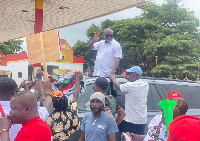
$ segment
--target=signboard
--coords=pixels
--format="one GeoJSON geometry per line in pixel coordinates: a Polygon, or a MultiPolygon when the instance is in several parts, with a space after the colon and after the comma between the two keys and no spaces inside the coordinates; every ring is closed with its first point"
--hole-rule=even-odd
{"type": "Polygon", "coordinates": [[[61,49],[62,59],[59,60],[59,62],[73,63],[73,50],[69,44],[68,44],[66,40],[62,39],[60,39],[60,43],[61,49]]]}
{"type": "MultiPolygon", "coordinates": [[[[60,47],[59,42],[58,31],[56,30],[53,30],[45,32],[40,32],[40,33],[27,36],[26,37],[27,44],[28,58],[29,64],[43,63],[44,73],[45,77],[45,81],[49,80],[48,79],[47,65],[46,62],[60,59],[60,47]]],[[[34,73],[36,72],[35,70],[34,73]]]]}
{"type": "Polygon", "coordinates": [[[58,75],[64,74],[67,73],[67,70],[61,69],[59,69],[58,75]]]}
{"type": "Polygon", "coordinates": [[[40,33],[27,36],[26,37],[27,44],[28,58],[29,64],[43,63],[43,50],[44,52],[44,53],[46,61],[51,61],[60,59],[60,50],[59,41],[57,33],[57,30],[51,30],[53,31],[41,32],[40,33]],[[42,38],[41,35],[41,34],[43,34],[42,38]],[[42,47],[43,45],[43,49],[42,47]]]}

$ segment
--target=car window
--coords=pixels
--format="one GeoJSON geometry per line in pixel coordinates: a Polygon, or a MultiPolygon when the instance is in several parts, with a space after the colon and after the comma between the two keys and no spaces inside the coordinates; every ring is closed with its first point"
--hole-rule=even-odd
{"type": "Polygon", "coordinates": [[[90,111],[90,102],[89,104],[91,94],[95,93],[94,92],[93,88],[94,84],[90,84],[86,86],[86,88],[85,93],[79,96],[78,101],[78,110],[81,111],[90,111]]]}

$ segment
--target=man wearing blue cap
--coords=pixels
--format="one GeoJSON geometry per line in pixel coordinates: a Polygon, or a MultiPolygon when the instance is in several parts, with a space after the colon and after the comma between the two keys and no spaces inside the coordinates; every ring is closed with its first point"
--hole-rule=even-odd
{"type": "Polygon", "coordinates": [[[149,89],[149,87],[148,83],[140,79],[141,76],[143,72],[139,66],[135,66],[125,71],[129,73],[129,81],[131,81],[124,84],[118,84],[120,83],[116,80],[114,75],[109,75],[109,77],[113,82],[116,88],[125,93],[125,109],[126,115],[123,121],[119,126],[119,130],[123,132],[129,132],[134,133],[140,135],[144,135],[145,123],[146,125],[147,119],[147,97],[149,89]]]}

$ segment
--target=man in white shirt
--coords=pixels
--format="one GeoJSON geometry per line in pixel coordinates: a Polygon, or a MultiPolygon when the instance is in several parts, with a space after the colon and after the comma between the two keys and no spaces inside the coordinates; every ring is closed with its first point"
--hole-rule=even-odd
{"type": "Polygon", "coordinates": [[[117,68],[122,57],[122,50],[120,45],[117,41],[113,39],[113,32],[110,28],[106,28],[104,31],[104,40],[97,42],[100,38],[98,35],[98,31],[96,31],[92,41],[89,43],[87,47],[90,49],[97,50],[97,54],[95,63],[95,67],[94,71],[93,76],[107,77],[108,75],[113,74],[114,75],[117,68]]]}
{"type": "MultiPolygon", "coordinates": [[[[18,88],[17,84],[16,83],[13,79],[9,78],[0,78],[0,102],[3,108],[6,115],[8,115],[10,110],[10,101],[13,96],[16,92],[18,88]]],[[[51,110],[52,104],[52,97],[48,95],[47,95],[44,101],[44,107],[39,107],[38,110],[39,116],[45,121],[48,117],[51,110]]],[[[19,130],[21,129],[22,125],[20,124],[16,124],[11,126],[9,133],[10,141],[14,141],[15,138],[19,130]]],[[[45,92],[48,93],[50,93],[52,87],[50,82],[48,81],[44,83],[45,92]]]]}
{"type": "Polygon", "coordinates": [[[144,135],[144,131],[147,120],[147,97],[149,89],[149,87],[148,83],[140,79],[141,76],[143,72],[139,66],[135,66],[125,71],[129,73],[129,81],[131,81],[124,84],[118,84],[120,83],[116,80],[114,75],[109,75],[109,77],[113,82],[113,83],[117,89],[118,89],[122,92],[125,92],[125,109],[126,115],[123,122],[119,125],[119,130],[123,132],[129,132],[134,133],[140,135],[144,135]]]}

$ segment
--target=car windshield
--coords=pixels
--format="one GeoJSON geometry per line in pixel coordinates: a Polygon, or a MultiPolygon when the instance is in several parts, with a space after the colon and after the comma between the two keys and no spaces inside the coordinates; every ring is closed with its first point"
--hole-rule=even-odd
{"type": "Polygon", "coordinates": [[[94,91],[93,88],[94,84],[91,84],[87,85],[87,86],[84,94],[80,95],[78,99],[78,110],[81,111],[90,111],[90,102],[89,102],[91,94],[95,92],[94,91]]]}

